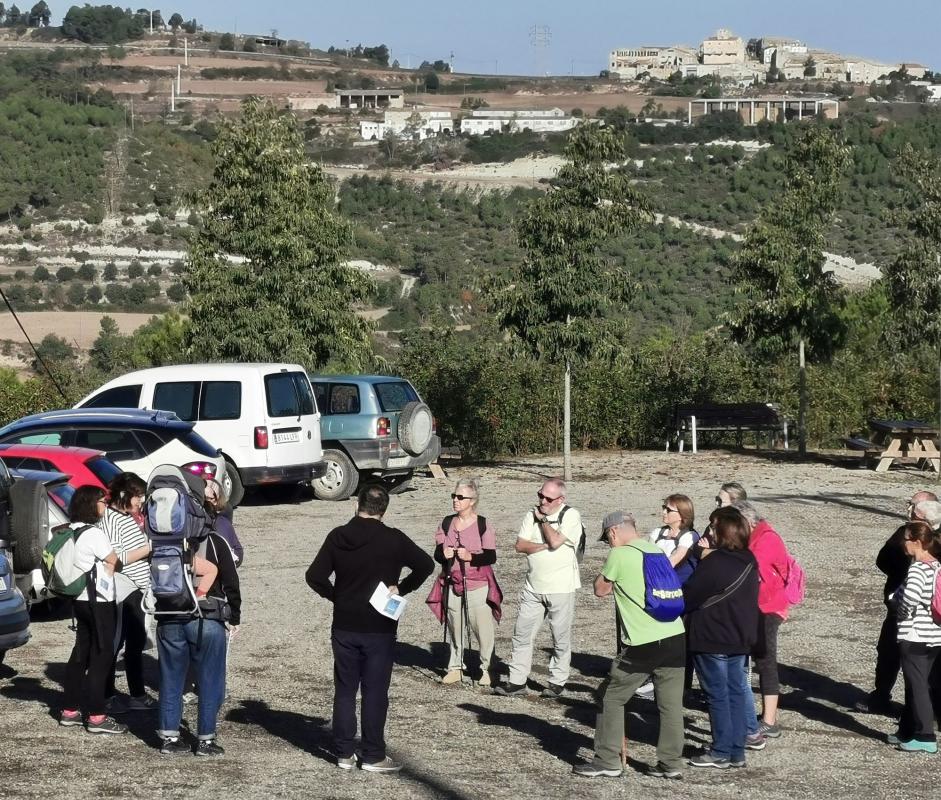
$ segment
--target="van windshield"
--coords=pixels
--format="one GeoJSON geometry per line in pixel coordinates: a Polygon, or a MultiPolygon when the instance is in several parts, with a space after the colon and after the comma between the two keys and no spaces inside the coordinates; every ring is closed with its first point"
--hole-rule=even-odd
{"type": "Polygon", "coordinates": [[[418,394],[407,380],[399,382],[386,382],[376,383],[374,388],[381,408],[384,412],[394,412],[401,411],[407,403],[419,400],[418,394]]]}

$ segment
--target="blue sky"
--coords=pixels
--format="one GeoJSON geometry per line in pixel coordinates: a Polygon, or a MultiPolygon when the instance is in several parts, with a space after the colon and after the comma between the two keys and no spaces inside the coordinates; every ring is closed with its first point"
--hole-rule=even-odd
{"type": "MultiPolygon", "coordinates": [[[[455,56],[455,68],[462,71],[531,74],[547,69],[558,74],[595,74],[605,66],[607,54],[612,48],[644,44],[696,44],[720,27],[730,28],[745,39],[767,35],[794,36],[815,47],[892,62],[913,61],[941,70],[941,0],[844,0],[837,2],[822,0],[646,0],[480,0],[440,3],[411,0],[371,0],[319,2],[315,0],[278,0],[270,5],[254,0],[177,0],[178,5],[159,5],[166,19],[176,10],[187,18],[196,17],[207,29],[262,33],[276,28],[282,37],[298,38],[320,47],[386,43],[403,65],[455,56]],[[548,47],[533,48],[530,33],[534,26],[549,28],[548,47]]],[[[72,3],[47,0],[57,19],[72,3]]],[[[31,0],[22,0],[20,8],[30,8],[31,0]]],[[[141,3],[120,3],[141,8],[141,3]]]]}

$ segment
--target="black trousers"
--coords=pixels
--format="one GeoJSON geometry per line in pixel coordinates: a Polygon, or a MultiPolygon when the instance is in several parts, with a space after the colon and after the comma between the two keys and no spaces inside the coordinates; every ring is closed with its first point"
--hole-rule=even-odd
{"type": "Polygon", "coordinates": [[[388,692],[392,675],[395,634],[363,633],[335,630],[332,634],[335,691],[333,710],[333,732],[337,757],[346,758],[353,755],[357,724],[355,703],[357,691],[361,691],[361,755],[364,763],[373,763],[383,760],[386,756],[384,730],[388,709],[388,692]]]}
{"type": "Polygon", "coordinates": [[[897,612],[889,608],[882,625],[877,645],[877,654],[873,695],[879,700],[888,703],[891,699],[891,695],[901,667],[901,659],[898,638],[897,612]]]}
{"type": "Polygon", "coordinates": [[[899,724],[899,739],[906,740],[935,741],[935,719],[929,683],[932,668],[941,648],[937,647],[928,647],[925,643],[901,641],[899,645],[901,656],[901,665],[905,683],[905,704],[899,724]]]}
{"type": "Polygon", "coordinates": [[[143,674],[143,652],[147,642],[146,627],[146,617],[141,605],[142,591],[136,590],[125,598],[119,609],[121,620],[120,636],[115,648],[106,691],[107,697],[116,694],[115,671],[117,655],[124,645],[124,654],[125,672],[129,694],[134,697],[139,697],[145,694],[146,690],[143,674]]]}
{"type": "Polygon", "coordinates": [[[114,603],[98,600],[94,602],[76,600],[73,605],[76,624],[76,640],[67,667],[65,683],[65,710],[82,710],[86,715],[95,716],[105,714],[105,688],[113,661],[113,648],[116,626],[116,608],[114,603]]]}
{"type": "Polygon", "coordinates": [[[777,646],[778,632],[782,619],[777,615],[772,613],[768,614],[762,613],[760,617],[759,632],[759,641],[754,651],[754,658],[755,668],[759,678],[759,691],[764,696],[774,696],[779,695],[780,689],[777,654],[777,646]]]}

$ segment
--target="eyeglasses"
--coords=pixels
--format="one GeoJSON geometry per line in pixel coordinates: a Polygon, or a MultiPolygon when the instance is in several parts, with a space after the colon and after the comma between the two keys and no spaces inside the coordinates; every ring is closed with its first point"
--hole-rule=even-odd
{"type": "Polygon", "coordinates": [[[670,513],[679,513],[678,509],[670,507],[666,505],[662,505],[662,510],[667,512],[670,513]]]}
{"type": "Polygon", "coordinates": [[[475,496],[467,496],[459,494],[452,493],[451,496],[452,500],[457,500],[462,501],[467,500],[471,500],[475,499],[475,496]]]}
{"type": "Polygon", "coordinates": [[[721,507],[723,505],[723,501],[721,497],[717,495],[714,499],[717,507],[721,507]]]}
{"type": "Polygon", "coordinates": [[[550,497],[545,495],[540,492],[537,492],[537,497],[542,501],[549,502],[553,502],[561,497],[561,495],[556,497],[550,497]]]}

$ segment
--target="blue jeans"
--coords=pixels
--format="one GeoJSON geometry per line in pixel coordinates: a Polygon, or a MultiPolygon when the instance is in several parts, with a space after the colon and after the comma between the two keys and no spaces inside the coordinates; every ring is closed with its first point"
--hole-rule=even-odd
{"type": "Polygon", "coordinates": [[[185,621],[159,622],[157,628],[157,642],[160,668],[159,721],[158,735],[171,738],[179,736],[179,726],[182,715],[182,697],[189,668],[193,666],[195,681],[199,688],[197,733],[200,740],[215,739],[218,712],[224,700],[227,638],[224,624],[216,620],[193,619],[185,621]],[[202,627],[201,639],[199,630],[201,621],[202,627]]]}
{"type": "Polygon", "coordinates": [[[714,757],[739,761],[744,759],[744,747],[746,731],[746,708],[744,688],[744,667],[745,655],[731,655],[696,653],[695,664],[708,700],[713,742],[710,752],[714,757]]]}
{"type": "Polygon", "coordinates": [[[744,698],[746,736],[752,736],[758,733],[758,723],[755,705],[754,694],[751,687],[751,667],[749,657],[744,658],[742,674],[744,698]]]}

